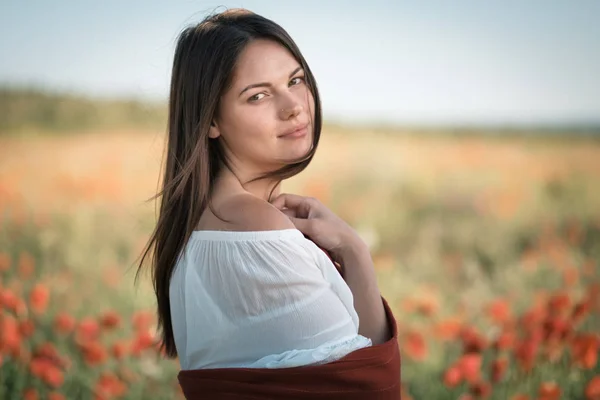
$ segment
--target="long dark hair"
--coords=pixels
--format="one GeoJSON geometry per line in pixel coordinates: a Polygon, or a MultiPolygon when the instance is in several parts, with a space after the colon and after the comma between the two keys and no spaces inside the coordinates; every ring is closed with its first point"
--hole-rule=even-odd
{"type": "Polygon", "coordinates": [[[233,9],[207,16],[202,22],[186,28],[179,34],[174,55],[169,100],[167,142],[165,146],[166,162],[161,190],[147,201],[161,197],[158,221],[150,238],[143,251],[135,278],[136,282],[148,255],[152,254],[151,265],[153,287],[157,298],[158,328],[161,332],[160,349],[170,358],[175,358],[177,354],[172,327],[169,294],[170,279],[180,253],[197,225],[207,205],[216,216],[210,198],[214,181],[221,169],[229,164],[225,156],[221,141],[210,139],[208,135],[211,123],[218,109],[220,97],[231,85],[234,68],[241,52],[253,39],[269,39],[283,45],[304,68],[306,83],[314,98],[313,146],[305,156],[281,168],[252,179],[247,183],[262,179],[272,179],[277,182],[271,191],[269,197],[280,182],[301,172],[308,166],[316,151],[322,126],[322,115],[320,99],[314,77],[308,65],[294,41],[282,27],[268,19],[244,9],[233,9]]]}

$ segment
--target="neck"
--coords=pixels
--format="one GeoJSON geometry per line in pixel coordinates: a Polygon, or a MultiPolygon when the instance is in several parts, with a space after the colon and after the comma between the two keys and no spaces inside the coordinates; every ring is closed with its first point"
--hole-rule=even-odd
{"type": "Polygon", "coordinates": [[[272,200],[280,194],[281,188],[281,182],[274,188],[276,181],[264,179],[248,183],[244,183],[257,176],[247,173],[234,172],[224,166],[216,179],[215,192],[220,192],[223,194],[230,195],[234,193],[249,193],[265,201],[269,202],[269,195],[272,189],[273,191],[270,200],[272,200]]]}

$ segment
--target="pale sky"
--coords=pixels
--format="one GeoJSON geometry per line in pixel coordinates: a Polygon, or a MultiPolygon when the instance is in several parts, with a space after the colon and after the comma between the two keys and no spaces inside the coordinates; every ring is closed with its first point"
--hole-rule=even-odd
{"type": "Polygon", "coordinates": [[[215,7],[244,7],[273,20],[287,30],[300,47],[316,77],[321,92],[325,119],[349,122],[380,121],[390,123],[461,124],[600,123],[600,1],[590,0],[418,1],[381,0],[359,1],[314,0],[294,1],[113,1],[29,1],[3,0],[0,4],[0,82],[40,84],[52,89],[66,89],[101,97],[128,96],[166,101],[175,42],[179,32],[190,23],[198,22],[215,7]]]}

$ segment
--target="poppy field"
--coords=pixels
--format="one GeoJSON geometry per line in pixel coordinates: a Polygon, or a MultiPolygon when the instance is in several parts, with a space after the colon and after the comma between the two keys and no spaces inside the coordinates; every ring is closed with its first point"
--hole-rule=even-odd
{"type": "MultiPolygon", "coordinates": [[[[324,127],[317,155],[305,172],[283,183],[282,191],[316,197],[355,228],[370,247],[382,293],[392,307],[397,318],[402,359],[402,399],[600,400],[600,141],[594,138],[525,136],[425,134],[324,127]]],[[[0,399],[183,399],[176,377],[179,367],[177,360],[165,359],[157,345],[154,300],[149,274],[141,274],[139,284],[133,285],[138,259],[155,222],[155,203],[144,201],[154,195],[158,185],[164,137],[156,131],[114,130],[79,134],[0,137],[0,399]]]]}

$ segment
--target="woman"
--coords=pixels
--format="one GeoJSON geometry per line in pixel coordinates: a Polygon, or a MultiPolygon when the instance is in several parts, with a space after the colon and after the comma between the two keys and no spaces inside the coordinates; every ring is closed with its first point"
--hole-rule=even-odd
{"type": "Polygon", "coordinates": [[[315,78],[292,38],[278,24],[244,9],[235,9],[211,16],[180,33],[174,56],[169,107],[167,158],[158,223],[145,250],[139,268],[153,246],[152,276],[157,299],[161,345],[168,357],[179,357],[182,370],[178,377],[187,398],[267,398],[312,398],[335,393],[343,398],[399,398],[399,359],[395,319],[379,291],[368,249],[354,230],[315,199],[280,192],[281,181],[299,173],[308,166],[317,148],[321,130],[321,106],[315,78]]]}

